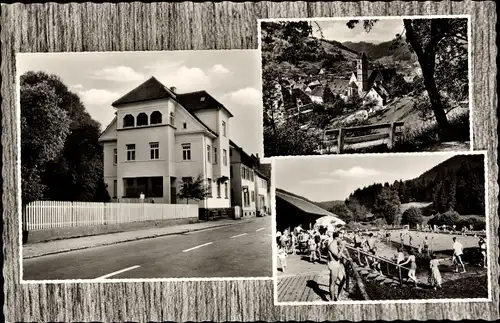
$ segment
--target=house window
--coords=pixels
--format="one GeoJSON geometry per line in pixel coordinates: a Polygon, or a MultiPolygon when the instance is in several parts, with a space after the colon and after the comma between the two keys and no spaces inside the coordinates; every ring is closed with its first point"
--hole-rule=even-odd
{"type": "Polygon", "coordinates": [[[226,183],[228,182],[224,183],[224,187],[225,197],[227,200],[228,196],[228,183],[226,183]]]}
{"type": "Polygon", "coordinates": [[[232,147],[231,149],[230,147],[230,155],[232,158],[233,151],[232,147]]]}
{"type": "Polygon", "coordinates": [[[223,120],[222,122],[222,130],[223,136],[226,136],[226,124],[223,120]]]}
{"type": "Polygon", "coordinates": [[[146,113],[142,112],[137,117],[137,126],[143,126],[148,125],[148,117],[146,113]]]}
{"type": "Polygon", "coordinates": [[[147,192],[153,197],[163,197],[163,177],[152,177],[151,180],[151,193],[147,192]]]}
{"type": "Polygon", "coordinates": [[[211,178],[207,178],[207,188],[209,195],[208,193],[208,197],[212,197],[212,182],[211,178]]]}
{"type": "Polygon", "coordinates": [[[247,207],[251,204],[250,203],[248,187],[243,187],[242,190],[243,188],[243,192],[244,206],[247,207]]]}
{"type": "Polygon", "coordinates": [[[217,164],[218,163],[217,159],[218,159],[217,153],[217,149],[218,148],[214,147],[214,164],[217,164]]]}
{"type": "Polygon", "coordinates": [[[207,162],[210,162],[210,155],[211,149],[210,145],[207,145],[207,162]]]}
{"type": "Polygon", "coordinates": [[[175,116],[173,112],[170,112],[170,125],[174,126],[175,122],[175,116]]]}
{"type": "Polygon", "coordinates": [[[226,149],[223,149],[223,165],[226,166],[227,166],[227,153],[226,149]]]}
{"type": "Polygon", "coordinates": [[[162,114],[158,111],[153,111],[150,117],[150,124],[161,124],[162,122],[162,114]]]}
{"type": "Polygon", "coordinates": [[[182,144],[183,156],[183,160],[191,160],[191,144],[189,143],[185,144],[182,144]]]}
{"type": "Polygon", "coordinates": [[[135,123],[135,121],[134,116],[128,114],[124,116],[123,121],[123,127],[134,127],[135,123]]]}
{"type": "Polygon", "coordinates": [[[135,160],[135,144],[128,144],[127,146],[126,144],[127,156],[127,160],[129,161],[131,161],[135,160]]]}
{"type": "Polygon", "coordinates": [[[255,196],[254,191],[251,191],[251,201],[254,202],[255,200],[255,196]]]}
{"type": "Polygon", "coordinates": [[[230,166],[230,176],[232,179],[233,175],[233,168],[234,167],[230,166]]]}
{"type": "Polygon", "coordinates": [[[187,124],[185,121],[183,124],[183,129],[187,129],[187,124]]]}
{"type": "Polygon", "coordinates": [[[113,164],[116,165],[117,163],[117,149],[114,149],[113,152],[114,156],[113,154],[113,164]]]}
{"type": "Polygon", "coordinates": [[[201,103],[202,102],[205,101],[205,97],[204,96],[200,98],[201,103]]]}
{"type": "Polygon", "coordinates": [[[150,158],[153,159],[159,159],[159,143],[157,142],[151,142],[150,145],[150,158]]]}
{"type": "Polygon", "coordinates": [[[113,198],[116,198],[117,196],[117,180],[114,180],[113,183],[113,198]]]}
{"type": "Polygon", "coordinates": [[[217,182],[217,197],[220,198],[221,198],[221,186],[220,182],[217,182]]]}

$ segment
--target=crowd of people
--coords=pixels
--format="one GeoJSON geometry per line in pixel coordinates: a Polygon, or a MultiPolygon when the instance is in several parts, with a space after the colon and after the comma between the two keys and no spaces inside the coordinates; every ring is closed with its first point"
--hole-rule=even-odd
{"type": "Polygon", "coordinates": [[[345,231],[339,228],[333,230],[325,227],[317,226],[309,230],[304,230],[300,225],[291,230],[287,229],[282,232],[277,232],[278,258],[283,272],[286,272],[287,263],[286,259],[289,254],[305,253],[308,257],[309,261],[313,263],[317,262],[322,263],[325,258],[327,267],[329,271],[329,284],[330,300],[337,301],[340,294],[348,279],[346,272],[347,261],[350,257],[346,250],[347,243],[344,238],[345,231]]]}
{"type": "MultiPolygon", "coordinates": [[[[342,228],[331,229],[317,226],[309,230],[304,230],[300,225],[292,229],[287,229],[282,232],[277,232],[278,257],[281,265],[282,271],[286,272],[286,259],[289,254],[295,254],[299,253],[306,254],[310,263],[321,262],[325,257],[330,273],[330,295],[332,300],[336,300],[346,279],[345,268],[346,260],[352,259],[346,249],[351,249],[356,257],[355,261],[361,266],[370,268],[380,272],[381,262],[388,261],[392,262],[408,271],[408,282],[414,283],[418,288],[417,269],[417,256],[422,255],[424,259],[428,259],[428,284],[435,289],[442,287],[442,280],[439,268],[441,262],[449,258],[439,258],[432,249],[433,237],[424,236],[423,240],[417,246],[412,244],[412,235],[408,230],[404,230],[400,233],[401,243],[392,259],[387,259],[378,254],[378,244],[383,241],[389,243],[391,239],[390,231],[383,229],[372,232],[358,230],[347,232],[342,228]],[[408,246],[404,243],[408,236],[408,246]]],[[[463,251],[463,246],[457,237],[453,237],[453,255],[451,259],[456,273],[461,268],[463,273],[467,272],[462,259],[463,251]]],[[[486,254],[487,246],[485,238],[479,237],[479,249],[481,253],[481,266],[487,267],[486,254]]],[[[428,227],[423,227],[422,231],[427,232],[428,227]]]]}

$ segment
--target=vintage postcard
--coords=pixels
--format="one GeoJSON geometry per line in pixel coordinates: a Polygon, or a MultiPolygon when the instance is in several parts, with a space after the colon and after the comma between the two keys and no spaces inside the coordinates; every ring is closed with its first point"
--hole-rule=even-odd
{"type": "Polygon", "coordinates": [[[21,207],[20,228],[22,232],[21,273],[23,282],[59,282],[92,281],[249,279],[268,278],[272,275],[272,249],[270,203],[270,164],[262,163],[262,116],[258,51],[252,50],[228,51],[123,52],[39,54],[17,54],[19,91],[21,207]]]}
{"type": "Polygon", "coordinates": [[[468,16],[412,16],[404,17],[311,18],[305,19],[259,19],[259,47],[261,52],[264,114],[264,156],[310,155],[352,153],[446,151],[471,150],[472,134],[471,120],[470,37],[470,21],[468,16]]]}
{"type": "Polygon", "coordinates": [[[436,153],[379,154],[276,158],[273,167],[273,181],[275,185],[274,255],[275,305],[325,304],[330,303],[421,302],[487,301],[490,297],[489,251],[491,239],[487,236],[489,219],[486,180],[487,168],[485,152],[434,152],[436,153]]]}

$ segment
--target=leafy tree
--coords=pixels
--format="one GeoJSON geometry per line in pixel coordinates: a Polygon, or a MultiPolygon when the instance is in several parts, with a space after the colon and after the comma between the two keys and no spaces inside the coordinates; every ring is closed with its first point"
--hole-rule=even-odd
{"type": "MultiPolygon", "coordinates": [[[[449,124],[438,87],[441,86],[441,90],[447,90],[452,93],[456,90],[458,84],[450,84],[450,76],[454,74],[461,83],[457,90],[462,93],[468,93],[468,81],[464,82],[467,78],[467,61],[465,57],[467,53],[467,19],[447,18],[437,19],[403,19],[406,41],[416,55],[422,71],[423,80],[436,121],[441,131],[442,138],[446,138],[449,124]]],[[[363,22],[365,29],[368,33],[376,22],[375,20],[368,20],[363,22]]],[[[347,23],[348,28],[353,28],[360,21],[352,20],[347,23]]],[[[401,41],[403,37],[398,34],[396,40],[401,41]]]]}
{"type": "Polygon", "coordinates": [[[373,214],[379,217],[383,217],[389,225],[395,223],[397,215],[399,214],[400,206],[400,201],[397,192],[390,187],[386,187],[384,186],[377,198],[376,202],[372,210],[373,214]]]}
{"type": "Polygon", "coordinates": [[[312,35],[312,27],[309,22],[303,21],[295,22],[291,21],[289,22],[283,22],[283,34],[284,38],[293,43],[297,42],[303,38],[312,35]]]}
{"type": "Polygon", "coordinates": [[[455,225],[459,222],[460,218],[459,214],[455,211],[454,210],[450,210],[442,214],[438,214],[432,218],[428,221],[428,224],[441,226],[442,225],[451,226],[455,225]]]}
{"type": "Polygon", "coordinates": [[[409,208],[403,212],[401,220],[401,224],[405,225],[407,224],[411,226],[409,227],[416,227],[417,224],[421,224],[424,220],[421,212],[419,208],[411,207],[409,208]]]}
{"type": "Polygon", "coordinates": [[[346,201],[346,205],[352,213],[353,221],[357,222],[366,220],[366,215],[367,217],[368,212],[367,208],[363,205],[355,198],[350,198],[346,201]]]}
{"type": "Polygon", "coordinates": [[[321,142],[321,138],[320,134],[311,131],[301,130],[298,122],[292,119],[288,119],[279,124],[274,124],[274,126],[264,126],[264,148],[265,156],[299,155],[317,154],[315,152],[320,146],[321,142]]]}
{"type": "Polygon", "coordinates": [[[348,223],[354,220],[354,215],[352,211],[348,208],[344,202],[340,202],[342,203],[336,203],[330,207],[328,211],[332,212],[345,222],[348,223]]]}
{"type": "Polygon", "coordinates": [[[211,195],[210,188],[206,183],[205,179],[199,174],[196,178],[190,177],[186,177],[182,178],[181,187],[176,196],[180,199],[185,199],[187,205],[189,202],[189,200],[193,200],[197,201],[205,199],[211,195]]]}
{"type": "MultiPolygon", "coordinates": [[[[102,148],[98,141],[100,133],[100,124],[91,118],[77,94],[71,92],[58,76],[47,74],[43,72],[27,72],[21,76],[21,107],[26,113],[22,115],[21,121],[24,128],[21,140],[24,147],[22,154],[22,166],[26,176],[34,180],[31,184],[32,188],[26,188],[26,192],[38,193],[33,199],[67,200],[72,201],[108,201],[109,197],[103,179],[103,155],[102,148]],[[49,135],[51,141],[58,144],[58,149],[46,163],[41,170],[38,166],[35,171],[27,157],[37,155],[29,149],[39,150],[32,145],[33,137],[35,141],[44,140],[44,131],[59,126],[65,129],[58,129],[49,135]],[[43,112],[44,116],[39,118],[36,113],[28,116],[28,112],[33,106],[32,92],[22,91],[35,88],[40,89],[39,93],[45,96],[49,95],[53,96],[53,103],[43,112]],[[36,118],[36,122],[40,123],[39,127],[49,127],[38,132],[31,128],[34,122],[29,118],[36,118]],[[53,119],[43,119],[53,115],[53,119]]],[[[26,201],[34,200],[27,197],[26,201]]],[[[44,102],[43,98],[37,101],[44,102]]]]}
{"type": "Polygon", "coordinates": [[[21,76],[21,86],[20,90],[21,104],[21,157],[22,179],[22,195],[23,205],[35,200],[43,199],[46,188],[46,184],[42,182],[42,176],[50,162],[56,160],[63,149],[66,138],[69,132],[69,119],[67,113],[59,107],[60,99],[54,90],[47,83],[29,84],[25,83],[21,76]]]}

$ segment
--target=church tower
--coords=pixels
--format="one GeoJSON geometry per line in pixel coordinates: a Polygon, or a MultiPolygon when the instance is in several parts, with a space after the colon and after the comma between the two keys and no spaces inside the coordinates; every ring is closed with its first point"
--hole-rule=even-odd
{"type": "Polygon", "coordinates": [[[367,57],[365,53],[363,52],[361,56],[358,58],[357,63],[357,81],[358,89],[361,91],[366,91],[368,87],[367,57]]]}

